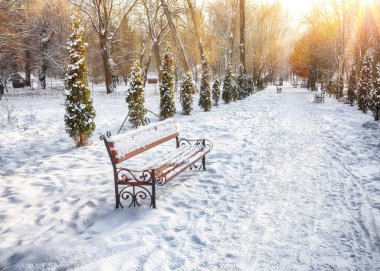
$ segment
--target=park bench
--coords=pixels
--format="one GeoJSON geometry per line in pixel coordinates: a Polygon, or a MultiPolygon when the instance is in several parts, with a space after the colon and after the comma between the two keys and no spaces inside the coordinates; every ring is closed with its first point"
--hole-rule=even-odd
{"type": "Polygon", "coordinates": [[[282,91],[282,87],[278,85],[276,85],[277,93],[281,93],[282,91]]]}
{"type": "Polygon", "coordinates": [[[152,123],[132,131],[114,136],[109,132],[101,137],[104,142],[113,167],[116,204],[116,208],[123,208],[122,201],[129,207],[134,206],[140,206],[141,202],[150,200],[150,207],[156,208],[156,185],[161,187],[189,168],[201,169],[206,170],[205,155],[211,151],[212,147],[212,143],[205,139],[200,139],[192,140],[179,138],[179,133],[174,119],[168,119],[157,123],[152,123]],[[133,169],[121,163],[141,153],[174,139],[176,140],[176,147],[171,150],[165,150],[162,156],[151,161],[146,161],[143,170],[133,169]]]}
{"type": "Polygon", "coordinates": [[[320,93],[316,93],[314,97],[314,103],[323,103],[325,98],[325,92],[323,91],[320,93]]]}

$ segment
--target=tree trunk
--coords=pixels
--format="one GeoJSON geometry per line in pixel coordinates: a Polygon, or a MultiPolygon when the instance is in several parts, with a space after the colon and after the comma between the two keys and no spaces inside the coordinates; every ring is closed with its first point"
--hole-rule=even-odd
{"type": "Polygon", "coordinates": [[[175,42],[179,51],[179,55],[180,61],[183,67],[185,72],[191,71],[190,70],[186,56],[183,45],[180,40],[177,32],[176,27],[173,21],[171,13],[169,10],[168,5],[165,0],[161,0],[161,3],[164,10],[165,16],[167,18],[169,26],[171,30],[173,39],[175,42]]]}
{"type": "Polygon", "coordinates": [[[244,73],[246,73],[245,62],[245,0],[240,0],[240,4],[239,8],[240,12],[240,52],[240,62],[243,66],[244,70],[244,73]]]}
{"type": "Polygon", "coordinates": [[[197,20],[195,11],[191,2],[191,0],[187,0],[187,2],[192,20],[195,34],[197,41],[200,54],[200,55],[203,62],[204,56],[204,47],[200,36],[199,29],[198,21],[197,20]]]}
{"type": "Polygon", "coordinates": [[[161,64],[161,60],[160,56],[159,47],[158,43],[153,43],[152,47],[155,61],[156,63],[156,68],[158,73],[159,81],[160,82],[162,81],[160,68],[161,64]]]}
{"type": "Polygon", "coordinates": [[[103,63],[104,73],[106,88],[106,93],[108,94],[113,93],[114,90],[112,82],[112,72],[111,65],[110,60],[111,62],[110,50],[108,41],[106,36],[100,34],[99,37],[100,43],[100,47],[103,63]]]}
{"type": "Polygon", "coordinates": [[[236,0],[234,0],[233,3],[232,11],[231,24],[231,31],[230,36],[228,42],[229,46],[227,56],[227,60],[231,63],[232,63],[233,53],[234,37],[236,25],[236,0]]]}
{"type": "Polygon", "coordinates": [[[27,86],[31,87],[31,56],[31,52],[28,48],[26,51],[25,49],[25,67],[24,65],[25,71],[25,86],[27,86]]]}

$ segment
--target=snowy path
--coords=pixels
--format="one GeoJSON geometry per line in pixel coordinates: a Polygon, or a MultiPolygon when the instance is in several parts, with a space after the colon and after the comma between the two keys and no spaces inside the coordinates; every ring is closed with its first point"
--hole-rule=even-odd
{"type": "MultiPolygon", "coordinates": [[[[189,171],[158,191],[157,210],[145,209],[113,210],[112,183],[106,180],[112,175],[107,156],[94,158],[94,154],[104,153],[103,146],[97,142],[95,147],[69,155],[63,152],[57,155],[72,161],[67,168],[54,167],[57,157],[40,164],[42,168],[31,183],[32,187],[45,178],[52,193],[60,180],[46,178],[46,171],[56,177],[58,173],[67,178],[57,192],[64,194],[62,198],[50,197],[34,198],[31,217],[38,220],[30,225],[32,233],[25,234],[28,224],[17,226],[20,219],[0,205],[0,220],[7,223],[0,231],[4,246],[0,244],[0,268],[9,264],[4,270],[76,269],[81,270],[319,270],[380,270],[379,240],[380,214],[380,177],[379,130],[363,129],[362,124],[371,118],[328,98],[325,104],[312,104],[312,94],[300,89],[284,88],[284,93],[278,95],[272,87],[236,103],[221,106],[208,113],[196,111],[191,117],[178,116],[179,129],[186,138],[199,134],[214,141],[214,149],[207,158],[208,171],[196,173],[189,171]],[[79,173],[83,156],[88,158],[91,171],[79,173]],[[85,184],[90,180],[94,183],[91,194],[85,184]]],[[[7,186],[0,186],[8,210],[21,202],[13,179],[23,179],[25,168],[4,176],[7,186]]],[[[103,119],[99,128],[105,130],[108,119],[103,119]]],[[[23,213],[22,208],[15,210],[23,213]]]]}

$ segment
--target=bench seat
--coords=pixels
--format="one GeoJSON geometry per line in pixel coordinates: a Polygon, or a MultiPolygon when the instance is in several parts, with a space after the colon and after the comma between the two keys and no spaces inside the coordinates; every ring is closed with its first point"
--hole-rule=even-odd
{"type": "Polygon", "coordinates": [[[113,136],[109,133],[101,138],[104,142],[108,152],[114,171],[115,194],[116,200],[116,208],[123,207],[120,200],[129,200],[129,206],[140,206],[139,201],[151,197],[151,202],[150,206],[156,208],[155,197],[155,185],[161,186],[169,182],[185,170],[189,168],[206,169],[205,160],[206,154],[210,152],[212,148],[212,143],[205,139],[191,140],[180,138],[174,119],[168,119],[161,122],[148,125],[124,134],[113,136]],[[172,139],[176,140],[176,148],[168,151],[164,151],[159,158],[147,161],[142,170],[130,169],[125,161],[137,155],[172,139]],[[152,190],[147,189],[146,186],[150,186],[152,190]],[[201,165],[196,164],[201,160],[201,165]]]}

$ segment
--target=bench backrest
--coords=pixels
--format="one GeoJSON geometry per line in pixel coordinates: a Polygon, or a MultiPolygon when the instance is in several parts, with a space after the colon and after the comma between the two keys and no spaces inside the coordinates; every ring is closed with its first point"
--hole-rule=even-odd
{"type": "Polygon", "coordinates": [[[126,133],[120,134],[114,136],[110,136],[106,141],[110,150],[115,164],[120,163],[136,155],[152,148],[167,141],[179,136],[176,124],[174,119],[166,119],[166,120],[156,123],[149,124],[132,131],[126,133]]]}

